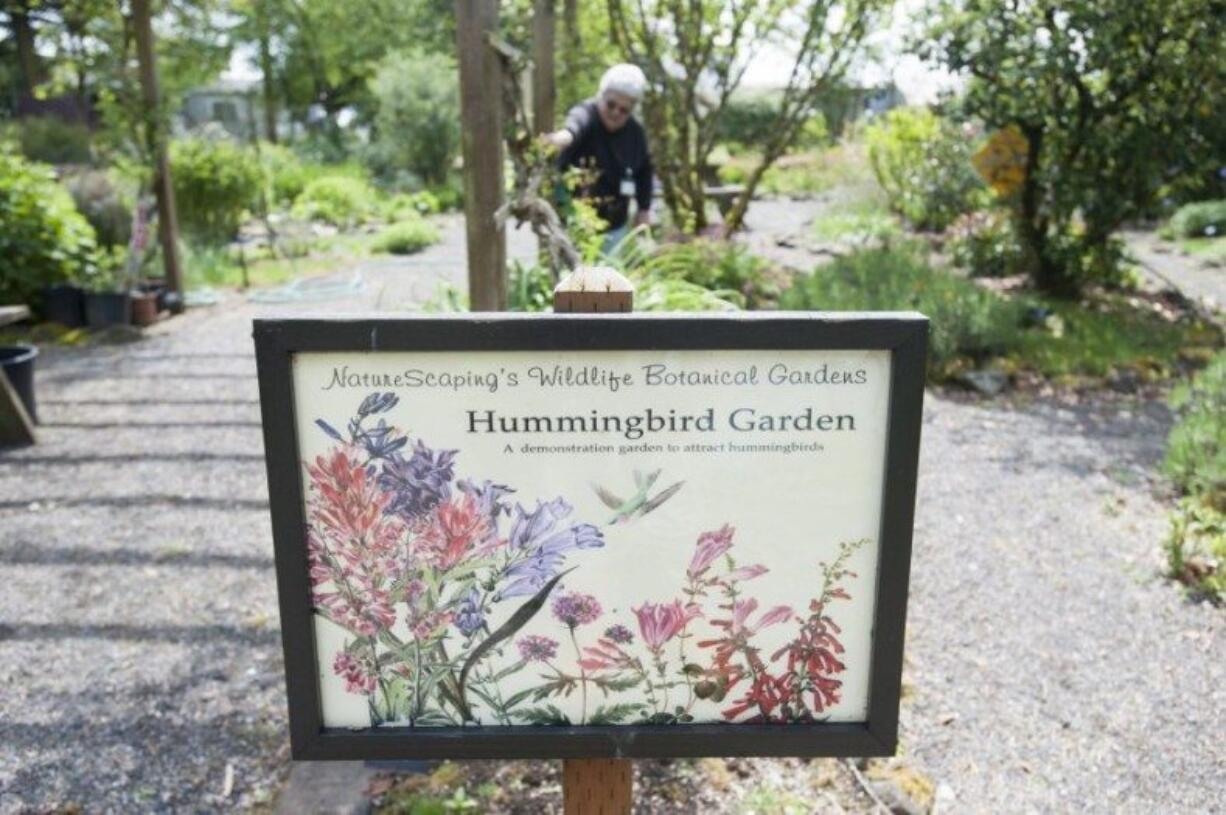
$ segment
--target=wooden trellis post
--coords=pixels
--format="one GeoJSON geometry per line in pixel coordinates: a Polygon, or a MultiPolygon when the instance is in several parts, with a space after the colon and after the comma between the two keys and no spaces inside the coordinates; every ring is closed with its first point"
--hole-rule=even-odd
{"type": "MultiPolygon", "coordinates": [[[[563,790],[565,815],[630,815],[632,808],[632,762],[627,759],[568,759],[563,762],[563,790]]],[[[617,271],[606,267],[580,267],[561,281],[554,290],[554,311],[558,313],[612,313],[633,311],[633,285],[617,271]]]]}
{"type": "Polygon", "coordinates": [[[507,297],[505,227],[494,217],[502,205],[504,190],[503,172],[502,71],[500,59],[489,43],[498,31],[498,0],[455,0],[457,47],[459,62],[468,275],[470,308],[474,311],[495,311],[506,309],[507,297]]]}

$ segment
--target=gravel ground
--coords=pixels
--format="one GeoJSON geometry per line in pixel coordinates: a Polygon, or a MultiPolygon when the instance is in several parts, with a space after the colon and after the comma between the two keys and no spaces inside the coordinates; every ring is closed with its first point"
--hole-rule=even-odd
{"type": "MultiPolygon", "coordinates": [[[[43,433],[38,447],[0,452],[0,814],[76,805],[86,812],[211,811],[251,808],[269,800],[286,772],[284,693],[250,326],[255,308],[235,303],[165,323],[137,344],[48,352],[39,373],[43,433]]],[[[937,785],[939,806],[946,812],[1214,812],[1226,810],[1226,630],[1220,610],[1187,604],[1158,574],[1164,519],[1153,476],[1169,417],[1160,404],[1097,398],[1087,403],[972,404],[930,393],[927,404],[909,633],[904,751],[937,785]]],[[[444,246],[408,262],[370,264],[371,291],[336,310],[401,303],[454,273],[457,232],[453,225],[444,246]]],[[[727,793],[712,804],[734,812],[744,804],[727,793]]],[[[696,811],[679,800],[675,812],[696,811]]]]}

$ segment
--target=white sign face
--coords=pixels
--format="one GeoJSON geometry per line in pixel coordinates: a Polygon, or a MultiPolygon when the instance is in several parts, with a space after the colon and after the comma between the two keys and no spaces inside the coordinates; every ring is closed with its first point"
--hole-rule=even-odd
{"type": "Polygon", "coordinates": [[[736,351],[681,351],[297,353],[293,370],[323,718],[327,727],[564,724],[629,724],[862,722],[867,716],[891,366],[889,351],[736,351]]]}

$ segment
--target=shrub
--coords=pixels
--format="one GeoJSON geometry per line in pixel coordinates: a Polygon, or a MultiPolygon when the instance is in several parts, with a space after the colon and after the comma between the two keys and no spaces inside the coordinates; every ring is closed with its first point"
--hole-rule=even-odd
{"type": "Polygon", "coordinates": [[[365,180],[349,176],[329,175],[312,180],[297,198],[293,209],[295,216],[311,220],[323,221],[342,228],[352,226],[364,220],[374,211],[376,203],[376,192],[365,180]]]}
{"type": "Polygon", "coordinates": [[[1165,469],[1181,491],[1188,494],[1205,496],[1221,511],[1226,512],[1226,351],[1220,351],[1210,364],[1189,382],[1176,388],[1172,393],[1170,401],[1179,418],[1169,433],[1165,469]]]}
{"type": "Polygon", "coordinates": [[[29,303],[37,307],[40,301],[40,291],[44,286],[72,282],[84,283],[96,270],[96,242],[92,227],[76,209],[68,192],[56,182],[51,168],[0,151],[0,211],[4,219],[0,233],[0,257],[4,272],[0,277],[0,303],[29,303]]]}
{"type": "Polygon", "coordinates": [[[732,98],[722,109],[716,130],[717,141],[742,146],[752,146],[766,142],[770,136],[777,119],[777,105],[767,98],[760,96],[732,98]]]}
{"type": "Polygon", "coordinates": [[[1022,250],[1006,212],[995,209],[963,214],[947,230],[948,248],[953,264],[977,277],[1003,277],[1018,273],[1021,269],[1022,259],[1022,250]]]}
{"type": "Polygon", "coordinates": [[[415,193],[400,193],[390,197],[381,208],[384,219],[390,222],[427,215],[437,214],[443,210],[439,198],[426,189],[415,193]]]}
{"type": "Polygon", "coordinates": [[[1180,208],[1170,219],[1170,226],[1175,235],[1183,238],[1226,236],[1226,199],[1189,204],[1180,208]]]}
{"type": "Polygon", "coordinates": [[[64,183],[71,195],[79,212],[84,216],[93,228],[99,245],[107,248],[127,246],[131,235],[132,210],[135,205],[125,197],[107,171],[90,169],[75,173],[65,178],[64,183]]]}
{"type": "Polygon", "coordinates": [[[251,151],[225,139],[188,138],[173,141],[169,149],[178,218],[182,229],[194,240],[205,243],[226,242],[236,237],[245,212],[257,207],[262,181],[261,169],[251,151]]]}
{"type": "Polygon", "coordinates": [[[414,219],[391,225],[379,235],[373,245],[374,251],[402,255],[413,254],[439,241],[440,237],[438,231],[432,224],[420,219],[414,219]]]}
{"type": "Polygon", "coordinates": [[[879,183],[886,193],[890,207],[921,229],[942,230],[960,215],[973,210],[982,202],[984,188],[970,161],[970,144],[956,127],[926,108],[898,108],[888,112],[883,119],[867,127],[865,133],[871,163],[879,183]]]}
{"type": "Polygon", "coordinates": [[[270,204],[284,206],[292,205],[304,189],[309,181],[309,171],[293,150],[279,144],[263,143],[260,147],[260,160],[265,177],[270,204]]]}
{"type": "Polygon", "coordinates": [[[929,355],[930,368],[938,375],[959,356],[985,357],[1006,348],[1020,321],[1020,307],[962,278],[930,267],[913,247],[863,250],[840,258],[797,280],[780,300],[780,308],[802,310],[917,310],[930,318],[929,355]]]}
{"type": "Polygon", "coordinates": [[[445,181],[460,144],[458,82],[453,60],[443,55],[410,51],[391,53],[381,62],[371,83],[371,90],[379,103],[375,121],[375,135],[369,155],[373,170],[382,177],[393,179],[405,172],[427,184],[439,184],[445,181]]]}
{"type": "Polygon", "coordinates": [[[23,118],[16,123],[16,137],[22,154],[30,160],[50,164],[88,164],[91,160],[91,134],[89,129],[81,124],[65,122],[55,116],[23,118]]]}

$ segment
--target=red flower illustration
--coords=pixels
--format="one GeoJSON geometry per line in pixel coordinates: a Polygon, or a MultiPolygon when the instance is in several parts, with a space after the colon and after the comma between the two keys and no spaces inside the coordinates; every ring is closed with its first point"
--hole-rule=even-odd
{"type": "Polygon", "coordinates": [[[481,556],[498,544],[498,540],[492,538],[493,529],[488,511],[483,510],[478,501],[470,494],[464,494],[459,498],[438,504],[432,511],[428,522],[420,528],[415,547],[416,553],[426,562],[444,572],[470,556],[481,556]]]}

